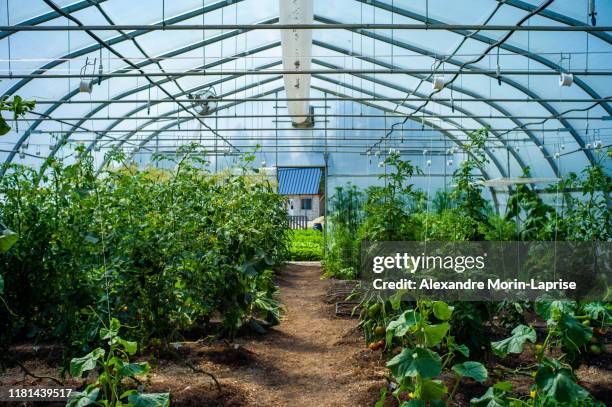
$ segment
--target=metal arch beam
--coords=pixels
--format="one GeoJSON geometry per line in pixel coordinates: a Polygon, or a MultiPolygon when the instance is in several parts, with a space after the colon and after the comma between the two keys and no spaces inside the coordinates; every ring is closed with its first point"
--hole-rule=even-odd
{"type": "MultiPolygon", "coordinates": [[[[39,25],[57,18],[61,17],[61,15],[55,11],[51,11],[29,19],[23,21],[14,25],[18,27],[21,26],[32,26],[39,25]]],[[[95,6],[93,2],[89,0],[84,0],[65,6],[60,9],[68,14],[80,11],[90,7],[95,6]]],[[[0,33],[0,40],[4,39],[15,33],[15,31],[4,31],[0,33]]],[[[102,3],[108,0],[96,0],[96,3],[102,3]]]]}
{"type": "MultiPolygon", "coordinates": [[[[47,70],[51,69],[64,63],[66,59],[73,59],[99,50],[101,45],[95,42],[90,45],[70,53],[66,54],[51,62],[33,71],[34,74],[43,73],[47,70]]],[[[228,5],[227,0],[222,0],[209,5],[168,19],[163,22],[157,22],[153,25],[169,24],[175,24],[194,17],[213,11],[220,9],[228,5]]],[[[107,45],[112,46],[120,43],[143,35],[149,32],[148,30],[138,30],[104,40],[107,45]]],[[[6,91],[2,97],[7,97],[13,94],[32,79],[22,79],[6,91]]],[[[239,34],[250,31],[249,29],[243,29],[239,30],[233,30],[224,34],[229,34],[228,38],[233,37],[236,32],[239,34]]],[[[148,60],[145,65],[155,62],[148,60]]],[[[232,0],[237,3],[245,0],[232,0]]],[[[144,65],[137,64],[139,68],[144,65]]]]}
{"type": "MultiPolygon", "coordinates": [[[[370,95],[377,95],[373,92],[359,89],[348,84],[330,78],[313,76],[316,78],[347,89],[355,90],[370,95]]],[[[453,140],[458,146],[462,146],[461,142],[449,133],[433,123],[431,121],[419,120],[415,117],[410,119],[413,121],[419,123],[427,123],[429,127],[434,128],[453,140]]],[[[508,175],[503,166],[491,152],[485,149],[487,155],[491,158],[491,160],[500,173],[502,177],[507,177],[508,175]]],[[[441,121],[443,121],[457,127],[456,131],[461,131],[467,135],[468,133],[461,125],[453,120],[446,119],[441,121]]],[[[524,166],[522,160],[513,153],[511,153],[520,166],[524,166]]],[[[384,108],[374,103],[370,103],[373,107],[384,110],[384,108]]],[[[414,108],[414,107],[403,102],[402,107],[414,108]]],[[[347,97],[340,93],[341,97],[347,97]]],[[[432,115],[436,115],[432,112],[428,112],[432,115]]],[[[325,91],[332,94],[329,90],[325,91]]],[[[382,82],[381,85],[385,86],[382,82]]]]}
{"type": "MultiPolygon", "coordinates": [[[[166,21],[166,23],[173,23],[183,20],[181,19],[191,18],[195,15],[199,15],[206,11],[203,9],[200,9],[190,12],[166,21]]],[[[146,31],[139,33],[130,33],[116,38],[122,38],[116,42],[119,42],[132,38],[137,35],[140,35],[146,33],[146,31]]],[[[226,6],[222,3],[224,2],[220,2],[213,5],[207,6],[209,8],[217,6],[218,8],[226,6]],[[221,4],[221,6],[218,5],[221,4]]],[[[99,46],[93,46],[91,50],[85,51],[85,53],[91,52],[97,50],[99,46]]],[[[236,33],[229,36],[238,35],[240,33],[236,33]]],[[[566,127],[570,128],[572,127],[566,124],[566,127]]],[[[152,63],[148,61],[144,62],[152,63]]],[[[247,30],[241,30],[244,31],[249,31],[247,30]]],[[[237,1],[243,1],[239,0],[237,1]]]]}
{"type": "MultiPolygon", "coordinates": [[[[227,77],[203,84],[180,93],[176,94],[178,96],[212,86],[231,80],[237,79],[242,76],[236,75],[237,76],[227,77]]],[[[124,117],[131,116],[148,107],[159,104],[158,102],[150,104],[146,103],[141,106],[139,106],[125,114],[124,117]]],[[[122,119],[117,119],[103,130],[105,132],[111,130],[124,120],[122,119]]],[[[253,87],[269,82],[271,80],[268,79],[252,83],[253,87]]],[[[172,111],[165,113],[158,117],[165,117],[177,113],[177,109],[172,111]]],[[[262,68],[279,65],[282,62],[278,61],[262,66],[262,68]]],[[[100,137],[96,137],[96,140],[89,145],[87,149],[89,152],[95,145],[100,137]]],[[[139,130],[154,122],[152,119],[148,123],[138,127],[139,130]]],[[[277,76],[273,78],[281,78],[281,76],[277,76]]]]}
{"type": "MultiPolygon", "coordinates": [[[[123,139],[119,143],[120,146],[128,140],[131,136],[135,134],[140,130],[155,122],[154,120],[150,120],[131,132],[126,134],[123,139]]],[[[494,163],[502,176],[507,176],[506,172],[503,170],[503,166],[498,162],[496,157],[488,152],[487,153],[494,163]]],[[[179,120],[176,122],[171,123],[167,126],[163,127],[160,131],[173,127],[177,123],[182,123],[194,118],[186,118],[183,120],[179,120]]],[[[511,153],[520,166],[524,167],[525,166],[520,157],[516,156],[514,152],[511,153]]],[[[126,116],[132,115],[145,108],[146,104],[126,114],[126,116]]],[[[452,120],[443,120],[459,128],[458,131],[462,131],[461,126],[452,120]]],[[[177,110],[173,110],[162,115],[161,117],[169,117],[177,113],[177,110]]],[[[118,120],[106,129],[109,130],[122,120],[118,120]]],[[[223,106],[229,107],[244,102],[237,102],[239,103],[227,104],[223,106]]],[[[151,134],[148,139],[150,139],[160,132],[159,131],[151,134]]],[[[403,103],[404,107],[414,108],[414,106],[403,103]]],[[[96,142],[96,140],[89,145],[88,149],[91,149],[96,142]]],[[[250,88],[260,85],[256,83],[246,88],[250,88]]],[[[368,94],[370,93],[359,89],[355,90],[368,94]]],[[[323,80],[327,80],[331,83],[336,83],[324,77],[323,80]]],[[[242,90],[236,90],[227,94],[229,94],[241,91],[242,90]]],[[[373,106],[381,109],[382,107],[373,104],[373,106]]],[[[440,128],[432,124],[428,124],[432,127],[440,128]]],[[[219,82],[231,79],[220,79],[219,82]]],[[[379,83],[388,86],[390,85],[382,82],[379,83]]],[[[344,84],[339,84],[344,87],[349,87],[344,84]]],[[[475,119],[474,120],[482,124],[485,124],[475,119]]],[[[209,83],[203,86],[211,86],[209,83]]],[[[402,88],[401,91],[408,91],[402,88]]],[[[463,108],[458,110],[463,112],[463,108]]],[[[413,121],[418,121],[418,119],[413,119],[413,121]]],[[[445,133],[450,137],[450,133],[445,133]]],[[[221,107],[217,110],[223,110],[221,107]]],[[[100,137],[96,137],[97,141],[100,137]]],[[[467,134],[464,130],[463,132],[467,134]]],[[[279,64],[280,62],[275,63],[279,64]]],[[[378,96],[373,94],[371,95],[378,96]]]]}
{"type": "MultiPolygon", "coordinates": [[[[255,82],[243,87],[234,89],[226,93],[225,95],[229,95],[240,92],[265,84],[273,82],[277,80],[281,80],[282,76],[279,75],[259,82],[255,82]]],[[[156,119],[152,119],[141,125],[132,131],[124,135],[122,139],[118,140],[118,147],[129,141],[130,138],[139,131],[152,124],[156,123],[156,119]]],[[[160,132],[177,124],[179,124],[195,119],[192,117],[185,117],[177,120],[164,127],[157,132],[153,132],[148,136],[147,140],[151,139],[160,132]]],[[[180,110],[172,110],[159,116],[160,117],[170,117],[176,114],[180,110]]],[[[221,106],[220,106],[212,112],[223,110],[223,106],[236,105],[242,103],[242,102],[235,102],[221,106]]],[[[97,172],[107,163],[106,158],[97,172]]],[[[280,65],[280,61],[276,63],[280,65]]],[[[218,80],[223,82],[223,79],[218,80]]],[[[96,143],[97,142],[93,142],[92,145],[96,143]]],[[[208,84],[204,86],[209,86],[208,84]]]]}
{"type": "MultiPolygon", "coordinates": [[[[150,135],[139,144],[138,149],[142,148],[149,142],[157,136],[160,132],[165,131],[179,124],[193,120],[193,118],[184,118],[182,120],[168,124],[150,135]]],[[[449,140],[460,146],[461,144],[454,136],[446,131],[442,130],[438,126],[426,120],[427,125],[432,128],[436,129],[449,138],[449,140]]],[[[348,102],[351,100],[350,96],[323,88],[312,86],[312,88],[322,92],[327,93],[346,98],[348,102]]],[[[495,205],[496,212],[499,214],[499,208],[500,208],[495,189],[493,187],[489,187],[491,195],[495,205]]],[[[392,112],[391,110],[377,105],[373,103],[361,102],[355,102],[383,111],[392,112]]],[[[491,157],[494,164],[502,176],[505,174],[502,166],[497,161],[494,156],[487,152],[491,157]]],[[[247,102],[240,101],[238,102],[234,102],[220,107],[215,111],[219,111],[247,102]]],[[[282,87],[254,96],[256,98],[265,96],[283,89],[282,87]]],[[[491,179],[486,170],[479,168],[482,174],[485,179],[491,179]]],[[[98,169],[98,173],[106,163],[106,161],[98,169]]],[[[461,131],[460,126],[457,130],[461,131]]],[[[170,112],[171,115],[176,112],[170,112]]],[[[134,154],[133,152],[130,157],[134,154]]]]}
{"type": "MultiPolygon", "coordinates": [[[[219,34],[219,35],[181,48],[162,55],[169,57],[191,51],[198,48],[234,37],[249,30],[236,30],[231,32],[219,34]]],[[[17,142],[13,148],[13,150],[7,157],[5,161],[6,164],[10,163],[23,143],[28,139],[31,134],[42,122],[40,119],[33,122],[33,123],[17,142]]],[[[51,105],[43,114],[48,116],[65,102],[80,92],[76,89],[60,98],[58,103],[51,105]]],[[[155,57],[137,64],[139,68],[155,63],[156,59],[155,57]]],[[[152,86],[151,84],[133,89],[124,96],[135,93],[139,91],[144,90],[152,86]]],[[[171,81],[171,79],[166,79],[156,82],[160,85],[171,81]]],[[[4,176],[5,166],[0,168],[0,177],[4,176]]],[[[253,52],[261,52],[249,50],[242,53],[246,56],[253,52]]],[[[132,70],[129,68],[122,68],[116,71],[121,72],[132,70]]],[[[233,58],[225,58],[222,63],[227,62],[233,58]]],[[[216,66],[216,61],[207,65],[216,66]]],[[[265,21],[265,22],[273,20],[276,21],[277,18],[265,21]]],[[[53,150],[51,156],[56,153],[53,150]]],[[[100,106],[105,107],[107,103],[100,106]]],[[[28,82],[27,80],[22,86],[28,82]]],[[[106,80],[104,77],[102,80],[106,80]]]]}
{"type": "MultiPolygon", "coordinates": [[[[453,142],[461,147],[461,142],[457,140],[454,136],[444,130],[440,130],[438,126],[432,123],[428,123],[429,127],[435,128],[447,137],[453,142]]],[[[490,186],[489,188],[492,198],[494,202],[494,206],[497,214],[500,215],[500,207],[494,187],[490,186]]],[[[336,95],[340,97],[346,97],[348,101],[352,101],[351,100],[350,96],[320,88],[314,86],[312,87],[320,91],[336,95]]],[[[389,109],[378,106],[377,105],[365,102],[355,102],[368,106],[384,111],[392,113],[393,111],[389,109]]],[[[504,175],[503,167],[499,165],[497,161],[488,151],[487,154],[491,157],[493,162],[495,166],[502,176],[504,175]]],[[[479,170],[485,179],[491,179],[491,178],[486,170],[480,167],[479,166],[479,170]]],[[[510,190],[509,186],[508,188],[509,192],[510,190]]],[[[462,132],[466,133],[465,131],[462,132]]]]}
{"type": "MultiPolygon", "coordinates": [[[[384,3],[379,0],[355,0],[359,2],[369,4],[375,7],[419,21],[428,23],[439,24],[447,24],[443,22],[393,5],[384,3]]],[[[513,46],[505,43],[500,45],[500,48],[507,50],[514,53],[518,54],[542,64],[558,72],[562,71],[562,67],[550,60],[541,56],[519,47],[513,46]]],[[[474,33],[464,30],[448,30],[454,33],[464,36],[489,45],[494,44],[498,41],[482,34],[474,33]]],[[[575,78],[574,83],[581,87],[587,94],[596,99],[601,98],[597,92],[579,78],[575,78]]],[[[612,109],[607,103],[602,105],[608,114],[612,115],[612,109]]],[[[531,11],[537,9],[535,5],[531,11]]]]}
{"type": "MultiPolygon", "coordinates": [[[[192,17],[194,13],[198,13],[198,11],[186,13],[187,17],[185,17],[185,13],[182,18],[190,18],[192,17]]],[[[180,21],[180,17],[176,17],[176,18],[169,20],[167,21],[171,23],[172,23],[180,21]]],[[[126,40],[131,38],[133,37],[132,33],[120,37],[126,37],[121,40],[126,40]]],[[[230,37],[236,35],[237,35],[241,32],[236,32],[234,33],[228,33],[229,38],[230,37]]],[[[146,64],[147,63],[153,63],[150,61],[145,61],[142,65],[146,64]]],[[[98,48],[97,46],[94,46],[93,49],[94,50],[98,48]]],[[[16,147],[18,148],[21,144],[20,142],[16,147]]],[[[215,5],[210,5],[212,6],[208,6],[209,8],[215,6],[215,5]]],[[[566,127],[571,127],[566,124],[565,123],[566,127]]],[[[216,3],[216,6],[217,5],[221,3],[216,3]]],[[[36,127],[38,124],[35,123],[36,127]]],[[[12,159],[13,157],[11,157],[11,161],[12,159]]],[[[202,10],[204,9],[199,9],[202,10]]],[[[205,12],[207,11],[202,11],[205,12]]],[[[13,155],[14,156],[14,152],[13,155]]]]}
{"type": "MultiPolygon", "coordinates": [[[[246,56],[280,46],[280,42],[275,42],[251,49],[234,55],[193,69],[205,69],[228,62],[238,57],[246,56]]],[[[64,138],[68,138],[76,127],[90,119],[94,115],[110,104],[110,102],[100,104],[100,105],[93,109],[78,122],[75,127],[67,132],[64,138]]],[[[232,75],[234,76],[222,78],[225,80],[219,80],[208,82],[201,86],[176,94],[179,96],[208,87],[213,86],[218,83],[236,79],[244,75],[232,75]]],[[[119,100],[123,98],[150,88],[152,85],[149,84],[128,90],[118,95],[114,96],[111,100],[119,100]]],[[[150,107],[159,104],[159,102],[149,103],[143,100],[143,105],[136,108],[124,114],[124,118],[130,116],[142,110],[146,107],[150,107]]],[[[274,63],[266,64],[257,69],[264,69],[281,64],[275,61],[274,63]]],[[[118,119],[104,130],[110,130],[124,120],[118,119]]],[[[171,79],[165,79],[157,82],[160,84],[167,83],[171,79]]],[[[88,147],[89,151],[93,146],[93,144],[88,147]]]]}
{"type": "MultiPolygon", "coordinates": [[[[322,77],[317,77],[317,79],[341,86],[347,89],[355,90],[373,96],[379,96],[374,92],[363,90],[353,89],[353,87],[340,81],[337,81],[330,78],[322,77]]],[[[463,145],[452,135],[448,132],[443,130],[438,126],[428,120],[426,121],[419,121],[418,118],[412,118],[412,121],[419,122],[424,122],[428,124],[428,126],[434,128],[453,140],[459,147],[463,145]]],[[[491,160],[500,173],[502,177],[507,177],[508,175],[501,164],[493,154],[489,151],[485,150],[487,155],[491,158],[491,160]]],[[[453,120],[445,119],[444,122],[449,123],[458,128],[457,131],[461,131],[467,135],[469,133],[462,128],[461,124],[457,123],[453,120]]],[[[414,107],[406,103],[402,103],[403,107],[413,108],[414,107]]],[[[383,108],[373,103],[371,105],[379,109],[383,109],[383,108]]],[[[520,165],[523,163],[519,158],[515,157],[520,165]]],[[[346,97],[346,95],[336,92],[342,97],[346,97]]],[[[327,90],[326,92],[329,93],[334,94],[327,90]]]]}
{"type": "MultiPolygon", "coordinates": [[[[158,134],[179,124],[193,120],[193,118],[187,117],[173,122],[153,132],[144,140],[144,144],[155,137],[158,134]]],[[[426,123],[429,127],[434,128],[453,140],[457,145],[461,146],[460,142],[454,138],[454,136],[428,120],[421,121],[415,118],[413,121],[420,123],[426,123]]],[[[503,170],[503,166],[499,163],[494,155],[487,151],[487,155],[489,155],[492,161],[502,176],[507,176],[506,172],[503,170]]],[[[140,130],[156,122],[151,120],[142,125],[137,129],[127,134],[121,141],[124,142],[140,130]]],[[[341,97],[345,98],[349,97],[341,93],[313,86],[313,88],[325,93],[333,94],[337,94],[341,97]]],[[[220,107],[214,111],[219,111],[247,102],[245,101],[229,103],[220,107]]],[[[461,131],[467,134],[467,131],[463,130],[461,125],[451,120],[443,120],[457,127],[457,131],[461,131]]],[[[322,79],[330,83],[339,85],[349,89],[351,87],[327,78],[322,79]]],[[[239,92],[259,85],[253,84],[247,87],[228,92],[230,94],[239,92]]],[[[373,103],[369,103],[368,106],[381,110],[388,110],[383,107],[373,103]]],[[[177,109],[161,115],[169,117],[177,113],[177,109]]],[[[375,93],[363,90],[359,91],[373,96],[377,96],[375,93]]],[[[270,93],[267,93],[254,96],[254,98],[258,98],[270,93]]],[[[409,104],[403,103],[402,106],[412,108],[409,104]]],[[[119,146],[123,145],[120,142],[119,146]]],[[[278,80],[278,78],[272,80],[278,80]]]]}
{"type": "MultiPolygon", "coordinates": [[[[552,20],[571,26],[584,27],[589,25],[581,21],[553,11],[548,10],[544,10],[537,14],[552,20]]],[[[537,8],[536,6],[521,0],[505,0],[505,4],[522,10],[531,12],[537,8]]],[[[612,45],[612,36],[605,32],[590,32],[588,33],[612,45]]]]}
{"type": "MultiPolygon", "coordinates": [[[[360,59],[383,66],[394,66],[387,63],[361,56],[353,52],[350,52],[339,47],[313,41],[313,44],[360,59]]],[[[380,79],[364,75],[353,75],[359,78],[382,85],[403,93],[410,93],[412,90],[400,86],[380,79]]],[[[486,121],[474,118],[472,114],[466,109],[462,107],[455,107],[455,109],[464,114],[467,118],[475,121],[481,125],[486,127],[486,121]]],[[[473,92],[457,87],[453,87],[454,90],[472,97],[476,100],[480,97],[473,92]]],[[[527,166],[515,151],[509,150],[521,168],[527,166]]],[[[509,113],[495,103],[487,103],[502,114],[508,115],[509,113]]],[[[316,59],[312,59],[315,63],[333,68],[334,65],[316,59]]],[[[452,109],[452,104],[434,100],[433,102],[452,109]]],[[[528,137],[537,145],[539,144],[538,140],[531,135],[529,131],[525,131],[528,137]]],[[[507,146],[506,142],[495,132],[492,132],[504,146],[507,146]]],[[[551,166],[554,174],[558,175],[558,170],[552,161],[551,166]]],[[[330,79],[317,75],[312,76],[324,80],[330,79]]],[[[516,124],[521,124],[515,119],[507,118],[516,124]]],[[[421,97],[425,95],[415,92],[414,94],[421,97]]],[[[418,78],[423,79],[420,76],[410,75],[418,78]]],[[[340,85],[345,87],[352,88],[352,86],[340,85]]],[[[357,88],[352,90],[362,91],[357,88]]]]}
{"type": "MultiPolygon", "coordinates": [[[[250,54],[260,52],[265,49],[274,48],[272,47],[278,46],[278,42],[277,42],[251,50],[246,51],[242,54],[250,54]]],[[[77,126],[83,123],[90,117],[96,113],[104,108],[107,104],[103,104],[98,106],[92,111],[87,114],[77,125],[77,126]]],[[[140,88],[133,89],[115,97],[114,99],[119,99],[133,93],[143,90],[147,89],[150,85],[146,85],[140,88]]],[[[191,46],[185,47],[182,49],[172,51],[173,54],[178,55],[182,53],[193,49],[196,46],[191,46]]],[[[125,114],[125,116],[129,116],[134,114],[148,106],[148,104],[144,104],[145,102],[143,101],[143,106],[135,109],[125,114]]],[[[513,157],[516,159],[520,166],[524,167],[525,166],[520,157],[515,154],[515,152],[512,152],[513,157]]],[[[121,122],[121,120],[116,120],[114,123],[107,127],[107,130],[111,129],[121,122]]],[[[72,133],[72,129],[64,135],[64,139],[69,137],[72,133]]],[[[55,154],[59,147],[60,143],[50,155],[51,157],[55,154]]],[[[338,49],[334,49],[335,51],[342,52],[346,54],[347,52],[346,50],[338,49]]],[[[231,60],[236,58],[242,55],[236,55],[227,58],[231,60]]],[[[90,150],[96,144],[93,141],[88,148],[90,150]]],[[[406,89],[400,89],[404,92],[409,91],[406,89]]],[[[486,123],[476,120],[483,125],[486,123]]],[[[96,138],[97,139],[101,138],[99,134],[96,138]]],[[[213,84],[208,84],[204,86],[210,86],[213,84]]],[[[235,78],[233,76],[232,78],[228,78],[228,80],[235,78]]],[[[477,96],[469,95],[475,98],[477,96]]],[[[358,57],[357,54],[353,56],[358,57]]],[[[321,45],[320,43],[315,45],[321,45]]],[[[379,63],[376,60],[375,63],[379,63]]],[[[208,64],[207,67],[211,67],[208,64]]],[[[388,83],[386,86],[390,86],[388,83]]],[[[461,89],[460,92],[464,92],[461,89]]],[[[503,143],[503,140],[499,140],[503,143]]],[[[331,49],[331,47],[326,47],[331,49]]],[[[465,114],[468,116],[470,114],[465,114]]],[[[222,63],[226,61],[222,61],[222,63]]],[[[210,65],[214,65],[214,63],[210,65]]]]}
{"type": "MultiPolygon", "coordinates": [[[[438,56],[435,53],[407,43],[365,30],[350,30],[357,33],[379,41],[384,42],[397,47],[406,49],[419,54],[434,57],[438,56]]],[[[581,147],[589,162],[594,163],[594,158],[592,152],[585,150],[583,140],[573,127],[566,119],[558,118],[557,120],[565,127],[567,128],[577,144],[581,147]]],[[[516,82],[505,77],[498,78],[503,82],[520,91],[533,99],[541,99],[536,93],[516,82]]],[[[559,116],[559,112],[547,102],[540,101],[539,103],[554,116],[559,116]]],[[[315,20],[322,22],[329,22],[333,23],[336,21],[315,15],[315,20]]],[[[448,64],[461,65],[460,61],[448,60],[448,64]]],[[[544,157],[550,162],[550,154],[543,150],[544,157]]],[[[465,65],[473,70],[479,70],[479,68],[468,65],[465,65]]],[[[499,79],[492,75],[487,75],[492,78],[499,79]]],[[[449,88],[457,89],[456,87],[450,86],[449,88]]],[[[477,35],[470,37],[476,39],[477,35]]],[[[417,14],[416,15],[424,19],[425,18],[417,14]]],[[[496,41],[488,39],[493,43],[496,41]]],[[[506,46],[503,43],[501,47],[506,46]]],[[[600,97],[596,93],[595,96],[600,97]]],[[[371,1],[376,3],[376,0],[371,1]]],[[[415,14],[410,12],[410,15],[415,14]]]]}
{"type": "MultiPolygon", "coordinates": [[[[227,61],[273,48],[280,45],[280,42],[276,42],[245,51],[242,53],[231,56],[221,61],[217,61],[202,67],[194,68],[197,69],[206,69],[227,61]]],[[[120,99],[134,93],[147,89],[150,85],[145,85],[142,87],[127,91],[113,98],[113,100],[120,99]]],[[[101,104],[86,115],[82,120],[77,123],[78,126],[83,123],[93,115],[104,108],[107,104],[101,104]]],[[[180,55],[180,54],[194,49],[196,45],[192,45],[180,49],[172,51],[172,55],[180,55]]],[[[147,106],[151,106],[154,104],[145,104],[143,100],[143,105],[125,114],[124,116],[130,116],[142,110],[147,106]]],[[[123,121],[119,119],[106,128],[106,130],[110,130],[123,121]]],[[[524,166],[520,158],[512,152],[513,156],[521,166],[524,166]]],[[[63,136],[66,140],[72,133],[72,129],[63,136]]],[[[93,141],[87,149],[91,150],[95,144],[93,141]]],[[[230,80],[234,79],[238,76],[235,76],[225,79],[230,80]]],[[[271,66],[279,64],[277,63],[273,63],[268,65],[271,66]]],[[[265,69],[266,65],[258,68],[259,69],[265,69]]],[[[484,126],[485,122],[478,121],[484,126]]],[[[200,88],[192,89],[193,92],[200,88]]],[[[210,83],[204,86],[212,86],[210,83]]],[[[328,49],[333,49],[329,45],[328,49]]],[[[402,91],[407,91],[406,89],[402,89],[402,91]]],[[[95,138],[99,139],[100,135],[95,138]]],[[[55,151],[52,152],[54,155],[55,151]]],[[[319,45],[318,43],[314,45],[319,45]]]]}
{"type": "MultiPolygon", "coordinates": [[[[342,48],[314,40],[312,44],[325,48],[375,64],[388,67],[394,67],[391,64],[372,58],[362,56],[354,52],[351,52],[342,48]]],[[[508,119],[518,126],[523,124],[519,120],[512,118],[510,113],[499,104],[494,102],[483,102],[503,114],[509,116],[508,119]]],[[[453,90],[471,97],[476,101],[482,101],[482,97],[474,92],[459,87],[454,85],[450,86],[453,90]]],[[[549,164],[554,174],[559,176],[559,171],[556,164],[547,153],[544,148],[542,151],[544,157],[549,164]]],[[[521,131],[525,133],[534,143],[538,147],[543,146],[531,131],[523,128],[521,131]]],[[[428,52],[415,46],[410,46],[409,50],[418,53],[428,52]]],[[[526,166],[513,150],[512,155],[523,168],[526,166]]],[[[427,80],[426,76],[418,75],[408,75],[420,79],[427,80]]],[[[397,87],[396,89],[410,94],[411,90],[397,87]]],[[[451,108],[450,104],[432,100],[433,103],[438,103],[451,108]]],[[[485,121],[475,120],[485,126],[485,121]]],[[[381,36],[382,39],[377,39],[383,41],[390,40],[381,36]]],[[[498,137],[504,145],[506,144],[501,137],[498,137]]],[[[395,45],[401,47],[403,45],[395,45]]],[[[360,75],[355,75],[359,77],[360,75]]]]}
{"type": "MultiPolygon", "coordinates": [[[[278,46],[280,42],[276,42],[250,50],[244,52],[227,58],[229,60],[246,55],[255,53],[278,46]]],[[[83,123],[93,115],[104,108],[107,104],[101,104],[86,115],[82,120],[77,123],[77,126],[83,123]]],[[[114,99],[120,99],[131,94],[147,89],[148,85],[127,91],[113,98],[114,99]]],[[[125,116],[130,116],[150,105],[143,102],[143,106],[135,109],[125,114],[125,116]]],[[[347,51],[339,48],[336,48],[315,42],[315,45],[321,46],[340,52],[347,54],[347,51]]],[[[175,50],[171,52],[174,54],[180,54],[192,50],[194,46],[190,46],[180,50],[175,50]]],[[[512,155],[522,168],[525,166],[520,157],[512,150],[512,155]]],[[[110,130],[120,123],[123,120],[116,120],[115,122],[106,128],[106,130],[110,130]]],[[[219,61],[195,69],[207,68],[226,61],[225,60],[220,62],[219,61]]],[[[68,138],[72,133],[72,129],[64,135],[64,139],[68,138]]],[[[476,98],[478,96],[470,94],[462,90],[458,91],[465,93],[472,97],[476,98]]],[[[89,145],[88,150],[91,150],[95,144],[94,142],[89,145]]],[[[483,121],[475,120],[482,125],[486,125],[483,121]]],[[[403,88],[398,90],[405,92],[410,91],[403,88]]],[[[385,83],[385,85],[393,88],[392,84],[385,83]]],[[[56,148],[50,156],[53,156],[57,150],[56,148]]],[[[504,114],[507,113],[500,108],[499,110],[504,114]]],[[[236,78],[234,77],[226,79],[230,80],[236,78]]],[[[501,138],[500,140],[504,145],[505,143],[501,138]]],[[[99,134],[96,138],[97,139],[101,138],[99,134]]],[[[204,86],[212,86],[212,84],[208,84],[204,86]]],[[[357,55],[352,55],[355,57],[360,57],[357,55]]],[[[470,114],[464,112],[468,116],[470,114]]],[[[537,139],[535,139],[536,145],[537,143],[537,139]]],[[[448,104],[443,104],[448,107],[448,104]]],[[[552,171],[555,171],[554,166],[552,171]]],[[[262,70],[264,67],[260,67],[262,70]]],[[[193,91],[198,89],[192,89],[193,91]]],[[[374,63],[379,63],[378,61],[374,63]]]]}
{"type": "MultiPolygon", "coordinates": [[[[370,4],[381,9],[423,22],[430,22],[438,24],[444,24],[443,22],[423,16],[419,14],[398,7],[383,3],[378,0],[355,0],[360,2],[370,4]]],[[[556,71],[561,71],[561,67],[549,60],[521,48],[502,43],[499,47],[521,55],[547,66],[556,71]]],[[[595,159],[591,151],[584,149],[584,141],[569,122],[563,119],[558,119],[564,126],[569,129],[571,134],[586,156],[589,162],[593,163],[595,159]]],[[[473,33],[463,30],[448,30],[450,31],[490,45],[497,41],[481,34],[473,33]]],[[[592,88],[579,78],[574,82],[593,98],[601,98],[592,88]]],[[[520,90],[531,97],[536,94],[528,89],[512,80],[502,77],[502,81],[520,90]]],[[[557,116],[558,112],[550,104],[542,102],[542,105],[552,114],[557,116]]],[[[602,107],[612,116],[612,110],[608,103],[601,103],[602,107]]],[[[368,31],[362,30],[356,30],[362,34],[368,31]]],[[[488,76],[494,77],[492,74],[488,76]]]]}

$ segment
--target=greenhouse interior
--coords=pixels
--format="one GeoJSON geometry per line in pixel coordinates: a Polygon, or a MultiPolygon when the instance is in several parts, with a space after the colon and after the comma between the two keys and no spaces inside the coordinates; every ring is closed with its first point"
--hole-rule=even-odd
{"type": "Polygon", "coordinates": [[[608,0],[26,0],[0,0],[0,406],[208,406],[531,407],[612,405],[612,92],[612,2],[608,0]]]}

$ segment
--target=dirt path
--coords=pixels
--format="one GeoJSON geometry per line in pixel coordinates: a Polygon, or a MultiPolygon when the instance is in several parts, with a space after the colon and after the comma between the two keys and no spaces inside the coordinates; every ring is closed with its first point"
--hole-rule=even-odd
{"type": "MultiPolygon", "coordinates": [[[[317,263],[305,264],[288,264],[280,273],[278,282],[281,290],[281,299],[288,311],[281,324],[262,336],[238,339],[235,344],[240,348],[194,349],[199,366],[214,371],[224,388],[224,395],[215,402],[207,401],[207,405],[290,406],[373,406],[380,388],[385,383],[381,376],[384,370],[378,363],[378,356],[364,348],[363,342],[355,328],[356,320],[338,318],[333,315],[333,305],[326,304],[323,299],[331,281],[321,280],[320,267],[317,263]]],[[[201,399],[198,403],[194,396],[200,383],[193,383],[194,375],[183,370],[185,388],[181,390],[173,369],[161,369],[163,373],[152,376],[153,387],[170,384],[174,391],[173,399],[180,405],[205,405],[201,399]]]]}

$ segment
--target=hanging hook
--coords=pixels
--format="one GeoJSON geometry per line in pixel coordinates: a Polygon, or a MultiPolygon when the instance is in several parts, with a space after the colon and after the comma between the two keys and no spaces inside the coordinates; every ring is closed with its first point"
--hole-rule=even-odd
{"type": "Polygon", "coordinates": [[[99,52],[99,57],[100,63],[98,67],[98,85],[100,85],[102,80],[103,68],[102,49],[102,45],[100,45],[99,52]]]}
{"type": "Polygon", "coordinates": [[[501,76],[500,61],[500,48],[498,45],[497,49],[496,68],[496,76],[498,84],[498,86],[501,86],[502,84],[501,76]]]}
{"type": "Polygon", "coordinates": [[[595,10],[595,0],[589,0],[589,15],[591,18],[591,20],[592,26],[596,26],[596,17],[597,13],[595,10]]]}

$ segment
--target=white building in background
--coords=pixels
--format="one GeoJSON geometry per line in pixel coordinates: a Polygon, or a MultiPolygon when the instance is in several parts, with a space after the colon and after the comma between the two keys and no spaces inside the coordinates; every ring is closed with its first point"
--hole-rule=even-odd
{"type": "Polygon", "coordinates": [[[311,221],[323,215],[324,213],[324,195],[322,185],[322,179],[323,169],[319,167],[283,167],[277,169],[278,189],[278,193],[287,196],[287,214],[294,217],[301,216],[306,217],[306,221],[311,221]]]}

